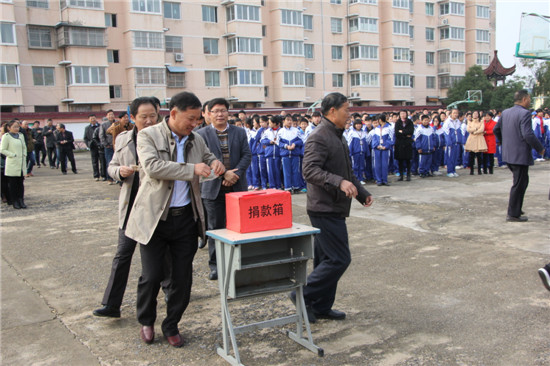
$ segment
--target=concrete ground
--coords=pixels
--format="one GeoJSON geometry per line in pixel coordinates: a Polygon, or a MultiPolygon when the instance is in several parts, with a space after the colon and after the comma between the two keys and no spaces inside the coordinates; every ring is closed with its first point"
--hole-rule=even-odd
{"type": "MultiPolygon", "coordinates": [[[[550,365],[550,293],[542,285],[536,270],[550,260],[549,213],[550,161],[532,166],[524,208],[529,218],[528,223],[505,223],[505,218],[511,174],[507,169],[496,169],[494,175],[470,176],[460,169],[460,178],[413,178],[412,182],[396,182],[390,187],[366,186],[376,200],[371,208],[362,208],[356,201],[347,222],[353,262],[339,284],[335,308],[347,312],[347,319],[339,322],[322,320],[312,325],[313,340],[326,351],[322,359],[285,337],[286,326],[237,336],[243,364],[255,365],[550,365]]],[[[10,365],[226,365],[215,351],[221,340],[220,303],[217,283],[208,280],[207,250],[199,250],[195,258],[194,283],[191,302],[180,324],[180,330],[187,341],[185,348],[173,349],[159,333],[165,307],[160,294],[156,341],[151,346],[141,343],[136,318],[136,290],[140,269],[139,250],[135,255],[120,319],[96,318],[91,312],[100,305],[117,242],[117,187],[93,181],[88,153],[77,154],[78,175],[62,176],[59,170],[35,169],[35,176],[25,181],[27,210],[16,210],[2,203],[1,232],[2,255],[1,264],[1,363],[10,365]]],[[[292,307],[284,293],[232,303],[231,308],[235,323],[261,320],[290,314],[292,307]]],[[[309,224],[305,209],[306,195],[293,195],[293,222],[309,224]]]]}

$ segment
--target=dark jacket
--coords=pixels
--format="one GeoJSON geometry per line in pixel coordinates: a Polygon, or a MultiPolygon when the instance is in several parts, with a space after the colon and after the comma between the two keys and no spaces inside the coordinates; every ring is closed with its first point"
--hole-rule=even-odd
{"type": "Polygon", "coordinates": [[[509,164],[520,165],[533,165],[534,163],[531,149],[535,149],[539,154],[544,148],[533,132],[532,126],[531,115],[527,109],[519,105],[516,105],[503,111],[502,115],[493,131],[495,135],[501,143],[502,147],[502,159],[509,164]]]}
{"type": "Polygon", "coordinates": [[[101,142],[101,145],[105,148],[113,148],[113,136],[105,131],[114,123],[108,120],[107,120],[100,125],[99,134],[99,138],[101,142]]]}
{"type": "Polygon", "coordinates": [[[307,183],[307,212],[313,216],[318,215],[327,215],[345,217],[349,216],[351,201],[339,187],[343,179],[353,182],[358,191],[357,199],[361,204],[365,203],[367,197],[371,195],[360,183],[353,173],[347,143],[343,135],[343,130],[338,128],[330,121],[323,117],[320,123],[309,136],[306,142],[302,166],[304,179],[307,183]]]}
{"type": "Polygon", "coordinates": [[[41,147],[44,146],[44,142],[43,129],[42,127],[37,127],[39,128],[35,128],[31,129],[32,137],[35,141],[34,142],[35,146],[41,147]]]}
{"type": "Polygon", "coordinates": [[[50,148],[54,148],[56,146],[55,133],[56,129],[55,125],[50,126],[45,126],[43,130],[43,134],[46,138],[46,147],[50,148]]]}
{"type": "MultiPolygon", "coordinates": [[[[245,130],[230,124],[227,131],[228,133],[228,142],[230,158],[230,169],[238,169],[235,173],[239,176],[239,180],[232,186],[235,192],[247,190],[247,186],[246,171],[250,165],[251,161],[251,154],[245,130]]],[[[209,150],[215,155],[217,159],[223,162],[223,158],[218,137],[217,137],[215,128],[211,126],[207,126],[195,132],[204,139],[209,150]]],[[[219,193],[221,185],[222,178],[220,178],[202,183],[201,192],[201,197],[205,199],[215,200],[219,193]]]]}
{"type": "Polygon", "coordinates": [[[413,157],[413,150],[412,143],[413,145],[414,126],[413,122],[407,118],[404,128],[400,118],[395,124],[394,137],[395,135],[394,155],[395,159],[402,160],[411,160],[413,157]]]}
{"type": "Polygon", "coordinates": [[[56,143],[59,148],[59,149],[66,150],[73,150],[75,149],[74,142],[74,138],[72,132],[70,131],[65,130],[65,132],[64,133],[58,132],[56,135],[56,143]],[[67,142],[63,144],[59,143],[64,140],[68,141],[67,142]]]}
{"type": "Polygon", "coordinates": [[[87,147],[92,150],[93,149],[98,149],[99,145],[99,136],[98,136],[96,141],[94,138],[94,134],[96,130],[98,130],[100,125],[96,123],[97,124],[92,126],[90,123],[85,129],[83,139],[87,147]]]}

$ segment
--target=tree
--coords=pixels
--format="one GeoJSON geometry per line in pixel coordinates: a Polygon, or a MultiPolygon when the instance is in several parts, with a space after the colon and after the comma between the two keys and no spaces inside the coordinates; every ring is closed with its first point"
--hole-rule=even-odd
{"type": "Polygon", "coordinates": [[[550,107],[550,61],[545,61],[547,62],[540,63],[538,68],[534,72],[535,78],[535,82],[533,86],[533,97],[544,97],[543,107],[550,107]]]}
{"type": "Polygon", "coordinates": [[[512,107],[514,104],[514,96],[515,92],[524,88],[523,82],[519,81],[511,81],[502,85],[501,85],[494,89],[490,102],[490,109],[496,109],[503,110],[512,107]]]}
{"type": "Polygon", "coordinates": [[[459,105],[458,109],[465,110],[487,110],[489,109],[493,91],[493,86],[484,73],[480,65],[474,65],[468,69],[463,79],[448,89],[448,95],[445,101],[447,105],[454,102],[466,99],[467,90],[482,90],[482,103],[480,106],[476,103],[466,103],[459,105]]]}

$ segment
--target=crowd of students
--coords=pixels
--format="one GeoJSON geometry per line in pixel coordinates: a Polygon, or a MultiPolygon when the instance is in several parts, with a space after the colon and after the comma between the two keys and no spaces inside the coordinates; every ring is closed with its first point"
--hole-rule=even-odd
{"type": "MultiPolygon", "coordinates": [[[[380,186],[389,186],[388,175],[396,175],[398,181],[411,180],[411,176],[427,177],[445,175],[450,178],[458,177],[457,169],[470,169],[469,175],[474,175],[476,166],[478,175],[493,174],[494,166],[501,167],[507,164],[502,159],[500,143],[493,134],[493,130],[500,116],[500,111],[475,111],[461,112],[457,109],[430,111],[409,111],[404,109],[398,112],[381,113],[376,115],[353,113],[350,117],[342,136],[347,142],[355,176],[363,183],[373,182],[380,186]],[[403,144],[410,147],[410,154],[404,154],[403,144]],[[408,131],[404,126],[410,126],[408,131]]],[[[253,158],[247,175],[250,191],[269,188],[284,189],[293,193],[306,192],[306,186],[301,173],[301,164],[304,146],[309,136],[322,119],[318,111],[310,115],[304,114],[256,115],[247,118],[242,110],[231,122],[246,129],[253,158]]],[[[550,143],[550,112],[546,110],[533,111],[533,131],[547,148],[550,143]]],[[[533,150],[533,156],[538,162],[550,158],[549,148],[545,156],[540,156],[533,150]]]]}

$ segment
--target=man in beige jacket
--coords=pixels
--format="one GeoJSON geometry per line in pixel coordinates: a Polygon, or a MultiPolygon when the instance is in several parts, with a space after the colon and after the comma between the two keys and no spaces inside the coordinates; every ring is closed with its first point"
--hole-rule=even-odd
{"type": "Polygon", "coordinates": [[[142,273],[138,283],[137,304],[137,317],[142,327],[139,335],[145,343],[152,343],[154,339],[154,325],[156,318],[157,295],[164,277],[165,254],[168,250],[172,259],[170,285],[166,295],[167,303],[167,315],[162,324],[162,331],[169,344],[175,347],[181,347],[185,343],[178,330],[178,324],[189,302],[192,282],[192,262],[197,249],[198,235],[204,235],[204,215],[199,186],[199,176],[207,177],[212,173],[218,176],[225,172],[224,165],[210,152],[202,138],[193,131],[200,119],[201,113],[201,103],[193,93],[183,92],[172,97],[170,104],[170,114],[167,120],[139,132],[137,140],[137,150],[140,163],[140,187],[127,223],[126,235],[140,243],[140,249],[142,264],[142,273]]]}

